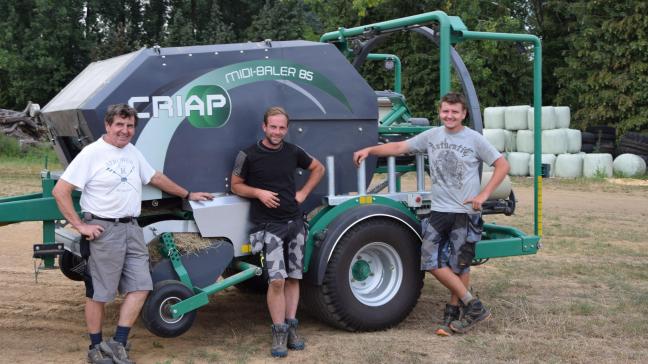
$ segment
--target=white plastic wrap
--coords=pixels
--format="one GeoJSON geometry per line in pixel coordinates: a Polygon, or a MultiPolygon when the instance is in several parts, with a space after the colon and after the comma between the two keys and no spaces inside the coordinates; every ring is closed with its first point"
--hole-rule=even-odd
{"type": "Polygon", "coordinates": [[[527,116],[527,111],[530,107],[526,105],[521,105],[519,106],[510,106],[506,107],[504,116],[505,126],[506,130],[520,130],[527,129],[528,125],[527,116]]]}
{"type": "Polygon", "coordinates": [[[483,133],[484,137],[488,140],[491,145],[496,148],[499,152],[503,152],[505,150],[507,138],[506,135],[505,130],[501,129],[483,129],[483,133]]]}
{"type": "Polygon", "coordinates": [[[569,128],[570,124],[570,108],[567,106],[555,106],[556,122],[556,128],[569,128]]]}
{"type": "Polygon", "coordinates": [[[515,152],[517,151],[517,147],[516,142],[517,131],[513,131],[505,130],[506,141],[505,146],[505,151],[510,152],[515,152]]]}
{"type": "Polygon", "coordinates": [[[576,129],[565,129],[567,136],[567,153],[580,153],[582,145],[582,140],[581,131],[576,129]]]}
{"type": "Polygon", "coordinates": [[[613,171],[626,177],[633,177],[643,175],[646,171],[646,164],[644,159],[634,154],[625,153],[618,156],[614,159],[613,164],[613,171]]]}
{"type": "Polygon", "coordinates": [[[522,152],[512,152],[507,154],[507,159],[510,165],[509,175],[516,176],[529,176],[529,162],[530,154],[522,152]]]}
{"type": "MultiPolygon", "coordinates": [[[[541,114],[542,120],[541,129],[545,130],[556,129],[556,117],[555,108],[552,106],[543,106],[541,109],[541,114]]],[[[528,124],[527,128],[530,130],[534,130],[534,108],[529,106],[527,120],[528,120],[528,124]]]]}
{"type": "Polygon", "coordinates": [[[568,145],[568,141],[566,129],[553,129],[549,130],[542,130],[542,150],[543,154],[562,154],[567,153],[568,145]]]}
{"type": "Polygon", "coordinates": [[[573,178],[582,177],[583,171],[583,162],[584,154],[561,154],[557,156],[555,164],[555,176],[559,177],[568,178],[573,178]]]}
{"type": "MultiPolygon", "coordinates": [[[[504,199],[508,198],[511,192],[512,188],[512,184],[510,179],[507,175],[502,182],[489,197],[489,200],[496,199],[504,199]]],[[[488,182],[492,177],[493,172],[483,172],[482,174],[481,187],[482,191],[488,182]]]]}
{"type": "Polygon", "coordinates": [[[484,109],[484,127],[488,129],[503,129],[505,126],[504,121],[504,117],[505,107],[488,107],[484,109]]]}
{"type": "Polygon", "coordinates": [[[611,154],[605,153],[593,153],[591,154],[587,154],[584,156],[583,169],[583,177],[612,177],[613,173],[613,159],[611,154]]]}
{"type": "MultiPolygon", "coordinates": [[[[544,164],[549,164],[550,166],[550,177],[554,177],[555,175],[555,166],[556,156],[552,154],[542,154],[541,157],[541,163],[544,164]]],[[[531,154],[529,160],[529,176],[533,176],[535,171],[534,168],[534,154],[531,154]]]]}
{"type": "Polygon", "coordinates": [[[517,152],[534,153],[534,135],[533,131],[527,130],[517,130],[516,140],[517,152]]]}

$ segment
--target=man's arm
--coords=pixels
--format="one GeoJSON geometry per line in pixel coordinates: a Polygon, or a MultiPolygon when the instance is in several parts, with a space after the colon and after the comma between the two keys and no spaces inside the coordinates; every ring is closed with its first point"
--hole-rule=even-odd
{"type": "Polygon", "coordinates": [[[233,173],[231,179],[232,183],[231,190],[233,193],[242,197],[259,199],[266,207],[271,208],[276,208],[280,206],[279,201],[278,193],[262,189],[252,187],[246,184],[243,178],[234,174],[233,173]]]}
{"type": "Polygon", "coordinates": [[[149,183],[150,184],[169,194],[190,200],[195,201],[200,201],[211,200],[214,198],[212,194],[204,192],[191,192],[175,183],[169,178],[161,172],[156,171],[149,183]],[[188,192],[190,194],[187,196],[188,192]]]}
{"type": "Polygon", "coordinates": [[[95,225],[87,224],[80,219],[74,208],[71,196],[73,190],[76,187],[65,180],[59,179],[56,184],[52,192],[54,198],[60,211],[68,222],[81,234],[87,237],[88,240],[93,240],[99,236],[103,231],[103,227],[99,225],[95,225]]]}
{"type": "Polygon", "coordinates": [[[402,141],[400,142],[392,142],[380,145],[373,146],[362,149],[355,152],[353,156],[353,160],[356,166],[358,167],[362,161],[368,157],[369,155],[373,155],[381,157],[402,155],[409,152],[409,147],[406,141],[402,141]]]}
{"type": "Polygon", "coordinates": [[[322,178],[325,172],[325,167],[317,159],[313,158],[311,163],[308,168],[310,172],[309,178],[302,188],[296,192],[295,199],[300,204],[305,200],[322,178]]]}
{"type": "Polygon", "coordinates": [[[471,203],[474,210],[480,210],[483,204],[497,187],[499,186],[506,176],[509,171],[510,167],[509,162],[503,157],[505,156],[500,156],[494,163],[494,170],[492,176],[490,180],[484,188],[478,195],[471,199],[464,201],[464,205],[465,204],[471,203]]]}

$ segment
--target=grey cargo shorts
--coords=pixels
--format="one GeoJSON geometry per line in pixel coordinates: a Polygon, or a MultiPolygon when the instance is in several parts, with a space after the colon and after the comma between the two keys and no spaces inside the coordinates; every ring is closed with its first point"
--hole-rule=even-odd
{"type": "Polygon", "coordinates": [[[429,217],[422,222],[423,230],[423,240],[421,252],[421,269],[426,271],[446,267],[450,267],[454,273],[459,274],[470,272],[470,266],[475,255],[475,245],[481,238],[483,223],[480,213],[469,214],[432,211],[429,217]]]}
{"type": "Polygon", "coordinates": [[[98,238],[88,242],[90,255],[86,258],[87,262],[84,278],[86,290],[86,297],[99,302],[109,302],[114,299],[118,291],[123,294],[135,291],[149,291],[153,289],[152,281],[149,268],[149,256],[148,249],[144,241],[142,230],[134,219],[131,223],[117,223],[93,219],[87,220],[83,219],[89,224],[100,225],[105,229],[98,238]]]}
{"type": "Polygon", "coordinates": [[[297,279],[301,279],[303,274],[304,249],[307,232],[306,226],[301,218],[297,218],[286,222],[280,222],[262,223],[253,228],[250,234],[250,242],[252,246],[252,254],[262,253],[262,268],[267,269],[269,281],[290,278],[297,279]]]}

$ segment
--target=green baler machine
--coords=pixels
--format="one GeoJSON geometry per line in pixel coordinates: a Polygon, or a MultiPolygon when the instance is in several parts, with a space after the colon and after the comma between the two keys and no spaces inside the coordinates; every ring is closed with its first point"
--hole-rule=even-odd
{"type": "MultiPolygon", "coordinates": [[[[450,73],[453,67],[468,100],[472,129],[483,130],[478,99],[468,72],[453,44],[476,39],[531,43],[534,51],[534,109],[535,131],[541,124],[541,48],[539,39],[532,35],[477,32],[469,31],[459,18],[437,11],[323,34],[319,42],[296,41],[232,44],[175,48],[146,48],[108,60],[92,63],[45,107],[39,116],[48,128],[60,160],[66,166],[82,148],[103,134],[103,114],[109,104],[127,102],[138,110],[140,119],[133,142],[152,165],[189,189],[212,191],[216,196],[213,202],[188,203],[150,188],[144,189],[140,222],[147,241],[159,240],[163,259],[151,268],[156,285],[142,312],[143,323],[155,334],[166,337],[179,336],[191,327],[198,308],[208,304],[208,296],[233,285],[248,289],[264,290],[266,285],[257,256],[251,255],[247,234],[249,202],[229,193],[231,168],[237,151],[260,138],[259,125],[266,107],[282,104],[292,116],[287,140],[301,145],[321,161],[326,161],[327,177],[302,206],[309,215],[310,228],[306,247],[303,307],[327,323],[348,330],[380,330],[400,323],[413,309],[421,292],[424,274],[419,270],[421,233],[420,221],[428,211],[430,197],[424,189],[424,172],[427,163],[425,155],[378,160],[370,157],[359,170],[352,165],[351,154],[362,147],[413,135],[432,127],[427,119],[414,117],[400,90],[400,60],[397,55],[370,53],[381,40],[398,31],[415,31],[439,46],[440,64],[439,98],[450,91],[450,73]],[[374,91],[357,71],[365,60],[386,60],[394,63],[395,83],[393,91],[374,91]],[[211,247],[193,257],[183,256],[174,242],[173,233],[191,233],[214,242],[211,247]],[[416,191],[400,191],[400,176],[408,171],[417,174],[416,191]],[[375,173],[384,173],[386,192],[367,188],[375,173]],[[390,108],[378,118],[378,100],[388,101],[390,108]]],[[[34,256],[43,259],[46,267],[54,267],[54,258],[58,255],[60,268],[68,278],[80,280],[84,262],[79,256],[79,235],[61,226],[62,218],[50,193],[59,175],[45,170],[41,173],[43,193],[0,198],[0,224],[43,220],[43,243],[34,246],[34,256]]],[[[534,222],[532,236],[514,227],[486,224],[483,239],[476,245],[476,265],[490,258],[534,254],[539,248],[542,231],[540,133],[535,133],[534,222]]],[[[513,192],[487,202],[484,214],[512,214],[516,206],[513,192]]],[[[302,183],[306,176],[298,170],[297,181],[302,183]]],[[[79,193],[74,194],[77,210],[79,193]]]]}

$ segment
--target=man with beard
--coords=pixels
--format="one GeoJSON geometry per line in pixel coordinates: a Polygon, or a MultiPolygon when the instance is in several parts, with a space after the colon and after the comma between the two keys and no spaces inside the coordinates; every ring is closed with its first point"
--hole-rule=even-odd
{"type": "Polygon", "coordinates": [[[276,357],[286,357],[287,349],[300,350],[304,349],[304,341],[297,333],[298,322],[296,315],[299,298],[299,281],[302,277],[305,239],[307,233],[299,206],[320,181],[325,170],[322,164],[298,146],[284,141],[288,128],[289,121],[287,112],[279,107],[271,107],[265,112],[262,127],[265,135],[263,139],[238,153],[232,176],[232,193],[251,199],[250,218],[254,226],[249,237],[253,254],[262,252],[262,262],[269,275],[269,287],[267,293],[267,302],[272,320],[272,341],[271,356],[276,357]],[[297,168],[310,170],[309,178],[301,189],[296,189],[294,175],[297,168]]]}
{"type": "Polygon", "coordinates": [[[421,250],[421,269],[429,272],[450,291],[451,297],[444,310],[443,324],[434,331],[437,335],[448,336],[453,332],[464,333],[480,322],[490,318],[491,312],[468,290],[470,266],[475,254],[475,245],[481,238],[483,223],[481,216],[482,205],[503,180],[510,169],[508,162],[482,135],[462,125],[467,113],[466,102],[463,95],[452,92],[442,97],[438,113],[444,126],[430,129],[406,141],[389,143],[365,148],[354,153],[353,159],[357,166],[369,155],[382,156],[394,156],[408,153],[427,152],[432,183],[431,191],[432,195],[430,216],[422,221],[423,239],[421,250]],[[480,193],[479,167],[483,162],[495,167],[492,178],[480,193]]]}

